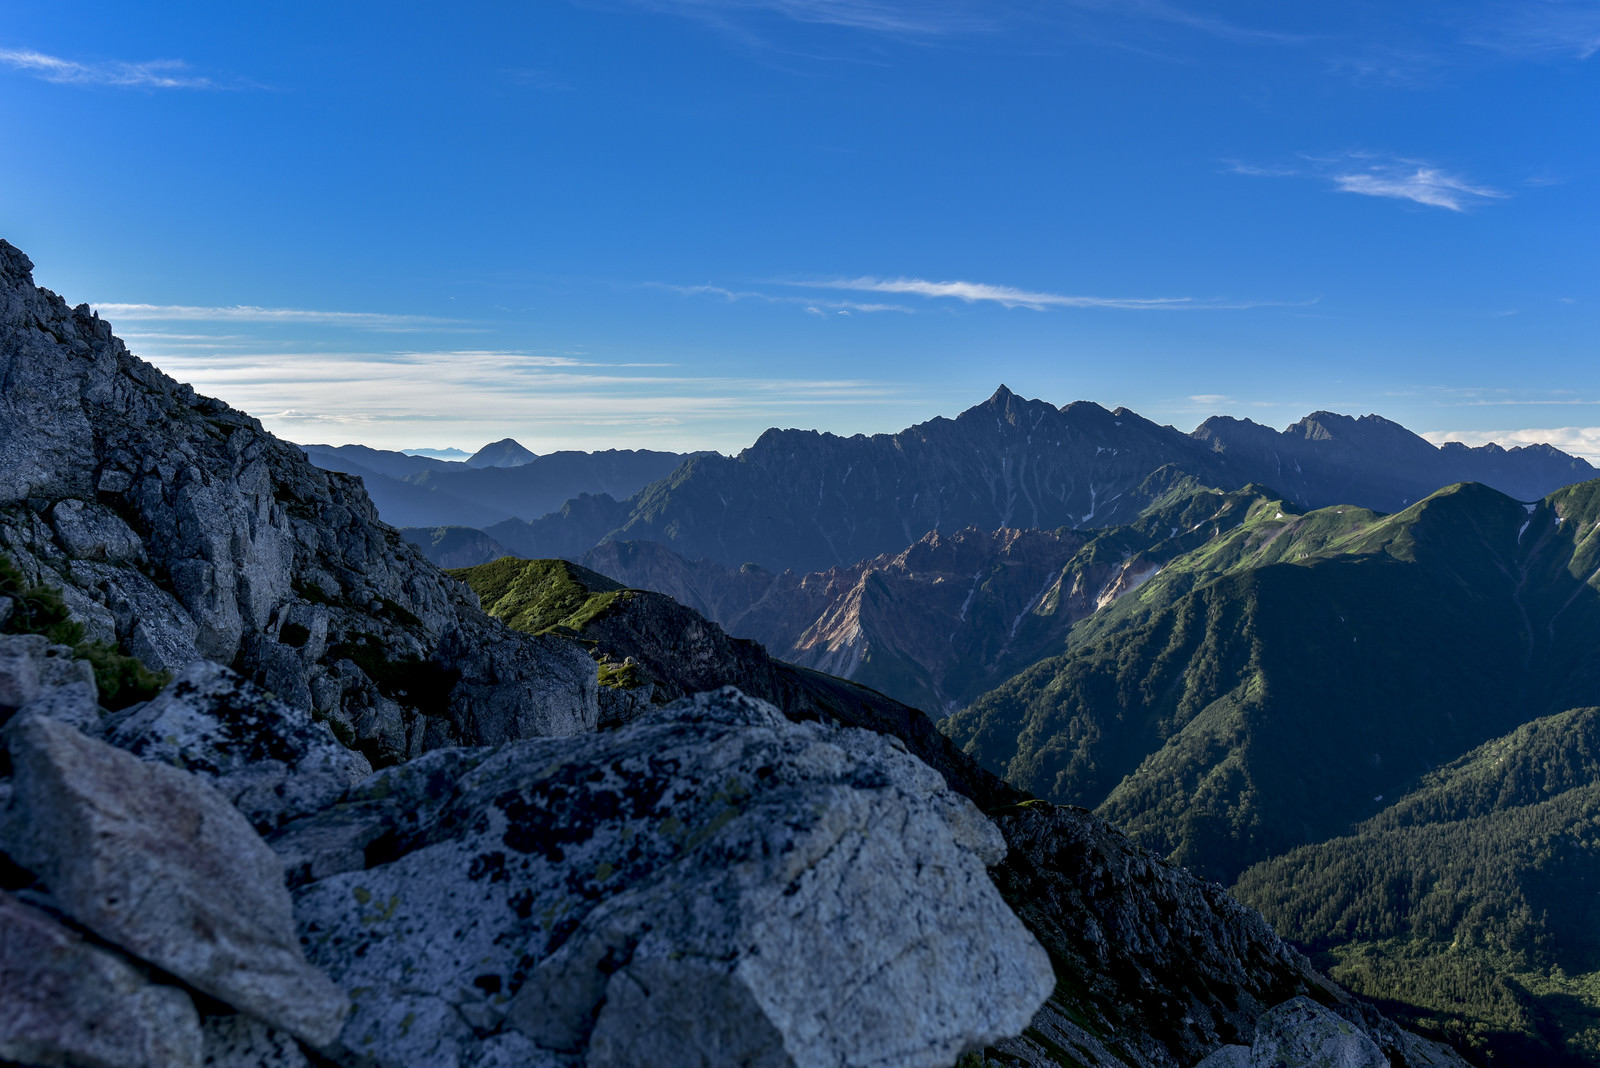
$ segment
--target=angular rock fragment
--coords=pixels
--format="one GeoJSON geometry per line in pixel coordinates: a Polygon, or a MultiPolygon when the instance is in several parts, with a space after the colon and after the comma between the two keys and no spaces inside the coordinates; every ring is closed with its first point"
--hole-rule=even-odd
{"type": "Polygon", "coordinates": [[[1298,997],[1272,1008],[1260,1018],[1251,1051],[1251,1068],[1388,1068],[1390,1061],[1369,1037],[1354,1025],[1307,997],[1298,997]]]}
{"type": "Polygon", "coordinates": [[[325,878],[297,892],[296,910],[310,955],[357,995],[341,1043],[381,1065],[498,1063],[496,1050],[520,1050],[514,1063],[947,1066],[962,1052],[1021,1031],[1054,984],[1047,956],[1001,901],[984,868],[1005,852],[995,827],[893,738],[788,721],[771,706],[727,689],[676,703],[613,733],[513,743],[462,769],[435,768],[452,794],[424,824],[389,836],[380,866],[325,878]]]}
{"type": "Polygon", "coordinates": [[[54,721],[29,717],[6,732],[15,773],[10,847],[17,860],[40,877],[65,912],[96,934],[204,992],[316,1045],[336,1037],[347,1009],[346,997],[303,959],[279,860],[221,794],[194,776],[170,767],[144,762],[54,721]]]}
{"type": "Polygon", "coordinates": [[[174,765],[206,778],[264,833],[297,816],[313,813],[333,803],[349,786],[372,772],[366,758],[340,745],[326,724],[314,722],[307,711],[284,704],[227,668],[205,661],[193,662],[159,694],[117,726],[109,740],[143,759],[174,765]]]}
{"type": "Polygon", "coordinates": [[[201,1036],[198,1015],[188,995],[176,987],[155,984],[115,954],[91,944],[46,913],[0,891],[0,1061],[39,1065],[73,1065],[88,1068],[198,1068],[201,1062],[201,1036]]]}
{"type": "Polygon", "coordinates": [[[1238,1045],[1225,1045],[1214,1051],[1198,1064],[1195,1068],[1252,1068],[1252,1050],[1250,1046],[1238,1045]]]}
{"type": "Polygon", "coordinates": [[[76,659],[70,647],[51,644],[47,638],[36,634],[0,635],[0,722],[4,722],[13,713],[29,713],[63,721],[89,733],[97,733],[100,725],[99,696],[92,667],[85,661],[76,659]]]}

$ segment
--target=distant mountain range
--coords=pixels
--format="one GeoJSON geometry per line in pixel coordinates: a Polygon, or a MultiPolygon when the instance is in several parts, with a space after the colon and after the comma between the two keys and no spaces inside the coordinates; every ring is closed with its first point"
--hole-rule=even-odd
{"type": "Polygon", "coordinates": [[[774,573],[754,565],[735,569],[709,560],[689,561],[656,542],[608,541],[582,555],[582,564],[629,585],[664,592],[743,637],[758,640],[782,659],[852,679],[935,714],[953,712],[1033,663],[1064,648],[1070,628],[1138,585],[1163,563],[1243,521],[1257,495],[1253,490],[1224,495],[1165,467],[1139,487],[1139,496],[1156,498],[1137,523],[1095,531],[975,530],[926,534],[911,546],[845,567],[810,573],[774,573]]]}
{"type": "Polygon", "coordinates": [[[838,568],[906,548],[930,531],[1099,528],[1134,522],[1164,486],[1145,484],[1163,466],[1226,491],[1254,483],[1269,487],[1300,509],[1347,503],[1386,512],[1398,511],[1446,484],[1479,481],[1520,500],[1536,499],[1559,487],[1600,475],[1600,469],[1548,446],[1435,446],[1397,424],[1370,414],[1358,419],[1319,411],[1281,432],[1248,421],[1215,416],[1188,435],[1121,408],[1111,411],[1082,400],[1062,407],[1019,397],[1003,386],[988,400],[953,419],[937,418],[892,435],[842,437],[811,431],[771,429],[735,457],[697,454],[629,496],[591,480],[560,513],[535,515],[525,507],[514,520],[487,524],[462,512],[452,519],[413,525],[482,527],[497,543],[524,557],[574,557],[605,540],[656,541],[689,559],[705,559],[735,567],[751,562],[772,571],[838,568]]]}
{"type": "Polygon", "coordinates": [[[309,459],[320,468],[360,476],[383,518],[395,526],[429,528],[448,526],[486,527],[509,520],[534,519],[560,509],[565,501],[584,493],[603,493],[626,497],[675,470],[686,458],[684,454],[626,450],[589,453],[564,451],[537,456],[510,439],[488,445],[463,463],[359,446],[302,445],[309,459]]]}

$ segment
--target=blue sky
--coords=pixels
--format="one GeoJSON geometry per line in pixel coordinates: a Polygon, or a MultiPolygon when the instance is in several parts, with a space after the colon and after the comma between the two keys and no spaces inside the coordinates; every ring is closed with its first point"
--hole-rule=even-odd
{"type": "Polygon", "coordinates": [[[138,353],[295,440],[471,448],[509,434],[532,448],[740,448],[770,425],[885,432],[978,403],[999,384],[1057,403],[1090,398],[1187,429],[1217,411],[1282,426],[1315,409],[1383,414],[1436,437],[1552,442],[1600,460],[1600,5],[1593,2],[1213,4],[1160,0],[922,0],[539,0],[530,4],[52,3],[9,4],[0,35],[0,233],[34,258],[40,283],[100,308],[138,353]]]}

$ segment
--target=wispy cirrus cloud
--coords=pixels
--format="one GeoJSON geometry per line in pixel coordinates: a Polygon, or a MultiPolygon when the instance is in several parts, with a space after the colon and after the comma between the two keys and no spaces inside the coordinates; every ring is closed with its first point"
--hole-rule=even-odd
{"type": "Polygon", "coordinates": [[[820,314],[825,309],[845,314],[853,312],[871,313],[886,312],[912,313],[913,309],[904,305],[886,303],[834,300],[766,293],[749,290],[735,290],[710,284],[689,286],[653,282],[644,284],[648,287],[660,289],[685,295],[700,295],[717,297],[731,303],[748,300],[764,303],[787,304],[802,306],[807,313],[820,314]]]}
{"type": "Polygon", "coordinates": [[[1017,287],[965,281],[935,281],[913,278],[858,277],[853,279],[837,279],[782,283],[791,286],[834,290],[913,295],[929,299],[952,299],[968,304],[985,302],[998,304],[1004,307],[1043,310],[1050,308],[1098,308],[1132,310],[1157,310],[1240,309],[1264,306],[1263,302],[1238,302],[1188,297],[1125,298],[1072,295],[1022,289],[1017,287]]]}
{"type": "Polygon", "coordinates": [[[279,349],[254,353],[169,351],[149,356],[164,372],[260,417],[270,429],[302,442],[340,433],[378,447],[412,447],[419,438],[475,447],[484,441],[511,435],[542,450],[561,447],[594,448],[594,427],[606,428],[606,440],[673,448],[742,447],[770,425],[790,421],[812,426],[820,413],[856,410],[908,395],[905,385],[864,379],[755,377],[681,373],[667,364],[604,362],[544,352],[477,350],[331,352],[279,349]]]}
{"type": "Polygon", "coordinates": [[[388,331],[424,329],[463,329],[465,324],[458,320],[412,315],[265,307],[244,305],[218,307],[129,303],[100,303],[93,306],[103,317],[115,320],[166,322],[203,322],[338,326],[388,331]]]}
{"type": "Polygon", "coordinates": [[[1308,177],[1331,183],[1335,191],[1382,198],[1403,200],[1460,213],[1493,200],[1507,199],[1511,194],[1450,172],[1439,166],[1417,159],[1366,152],[1351,152],[1331,157],[1302,156],[1303,164],[1298,166],[1257,165],[1234,160],[1223,161],[1230,173],[1256,177],[1308,177]]]}
{"type": "Polygon", "coordinates": [[[802,23],[835,26],[896,36],[933,37],[984,31],[994,28],[994,19],[984,14],[982,6],[962,0],[926,0],[920,3],[909,0],[632,0],[635,6],[723,25],[741,16],[771,15],[802,23]]]}
{"type": "Polygon", "coordinates": [[[1339,191],[1363,195],[1405,200],[1458,212],[1488,200],[1507,198],[1509,194],[1468,180],[1414,160],[1397,160],[1386,163],[1373,163],[1362,169],[1337,173],[1330,176],[1339,191]]]}
{"type": "Polygon", "coordinates": [[[1240,43],[1271,44],[1302,44],[1309,40],[1307,36],[1251,27],[1208,14],[1196,12],[1164,0],[1068,0],[1072,7],[1115,15],[1119,17],[1167,24],[1240,43]]]}
{"type": "Polygon", "coordinates": [[[1486,21],[1469,39],[1474,44],[1514,58],[1574,58],[1588,60],[1600,52],[1600,7],[1592,3],[1569,0],[1521,0],[1500,10],[1498,17],[1486,21]]]}
{"type": "Polygon", "coordinates": [[[153,89],[187,89],[212,90],[228,88],[210,78],[190,73],[187,64],[180,60],[154,60],[141,62],[111,61],[81,62],[26,49],[0,49],[0,63],[15,70],[55,84],[153,89]]]}

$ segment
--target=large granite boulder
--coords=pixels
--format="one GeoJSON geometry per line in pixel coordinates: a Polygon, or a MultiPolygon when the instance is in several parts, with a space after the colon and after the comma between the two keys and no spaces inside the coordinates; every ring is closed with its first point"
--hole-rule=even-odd
{"type": "Polygon", "coordinates": [[[1019,1032],[1054,985],[1047,956],[1000,899],[984,868],[1005,853],[994,826],[894,738],[787,721],[777,709],[729,689],[677,702],[613,733],[513,743],[489,754],[425,760],[374,777],[388,783],[282,834],[305,841],[319,822],[349,829],[353,807],[389,831],[357,851],[377,866],[327,876],[296,891],[296,912],[310,957],[354,995],[355,1007],[340,1041],[377,1065],[589,1064],[949,1066],[961,1052],[1019,1032]],[[432,798],[414,822],[378,815],[389,795],[408,812],[419,795],[432,798]]]}
{"type": "Polygon", "coordinates": [[[343,993],[305,960],[299,944],[281,862],[223,795],[195,776],[165,765],[147,763],[51,719],[25,716],[6,729],[15,779],[5,850],[40,879],[64,913],[100,937],[214,997],[316,1045],[330,1042],[338,1033],[349,1005],[343,993]]]}

